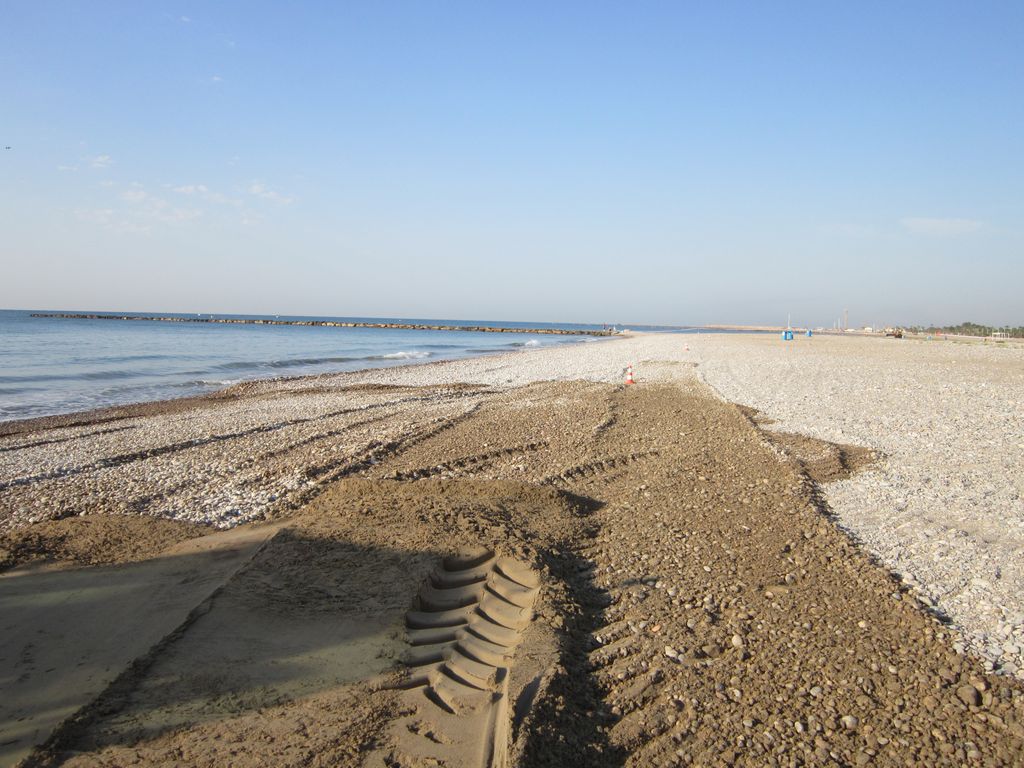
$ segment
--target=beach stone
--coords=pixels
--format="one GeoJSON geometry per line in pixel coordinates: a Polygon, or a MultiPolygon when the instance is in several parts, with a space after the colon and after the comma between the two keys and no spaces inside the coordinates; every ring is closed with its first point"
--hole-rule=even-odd
{"type": "Polygon", "coordinates": [[[979,706],[981,703],[981,693],[972,685],[965,685],[958,688],[956,692],[957,697],[965,704],[969,706],[979,706]]]}

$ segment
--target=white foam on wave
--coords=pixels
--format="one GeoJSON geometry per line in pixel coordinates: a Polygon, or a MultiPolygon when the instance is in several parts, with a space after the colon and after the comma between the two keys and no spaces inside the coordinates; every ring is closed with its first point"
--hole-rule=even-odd
{"type": "Polygon", "coordinates": [[[533,347],[540,346],[541,342],[538,340],[530,340],[525,343],[524,346],[529,347],[533,347]]]}
{"type": "MultiPolygon", "coordinates": [[[[198,378],[172,383],[166,386],[180,388],[186,388],[200,386],[226,386],[236,384],[244,380],[240,378],[220,379],[208,379],[198,378]]],[[[145,385],[137,385],[137,388],[147,388],[153,385],[143,384],[145,385]]]]}
{"type": "Polygon", "coordinates": [[[420,359],[429,357],[432,353],[425,351],[402,351],[380,355],[378,359],[420,359]]]}

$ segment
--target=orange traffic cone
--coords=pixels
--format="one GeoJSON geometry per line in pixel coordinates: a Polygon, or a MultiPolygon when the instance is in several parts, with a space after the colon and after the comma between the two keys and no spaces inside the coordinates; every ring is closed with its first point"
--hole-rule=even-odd
{"type": "Polygon", "coordinates": [[[631,364],[626,367],[626,376],[625,385],[631,385],[636,383],[634,379],[633,368],[631,364]]]}

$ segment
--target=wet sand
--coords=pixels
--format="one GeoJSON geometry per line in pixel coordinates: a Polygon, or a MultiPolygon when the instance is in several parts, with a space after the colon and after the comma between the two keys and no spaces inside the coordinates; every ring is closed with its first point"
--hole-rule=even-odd
{"type": "MultiPolygon", "coordinates": [[[[544,355],[473,362],[494,372],[461,370],[468,384],[436,383],[445,366],[420,366],[391,374],[394,385],[333,379],[245,386],[218,398],[8,427],[6,487],[0,493],[7,571],[0,580],[0,601],[8,585],[40,576],[39,558],[61,558],[47,570],[86,588],[162,562],[184,562],[176,550],[217,525],[272,524],[271,533],[250,558],[193,600],[182,621],[135,611],[112,622],[69,609],[67,638],[49,638],[49,651],[68,646],[83,628],[112,623],[125,632],[136,622],[160,635],[147,649],[123,649],[102,692],[85,691],[78,713],[36,738],[32,765],[588,765],[1015,765],[1024,760],[1024,699],[1018,682],[986,673],[980,659],[954,651],[956,635],[833,523],[825,486],[885,460],[867,447],[766,434],[744,411],[717,398],[684,360],[634,359],[641,384],[624,388],[608,362],[617,348],[586,346],[558,381],[530,383],[544,355]],[[147,516],[160,533],[151,537],[95,534],[147,516]],[[85,520],[99,545],[73,546],[86,537],[85,520]],[[462,562],[444,559],[470,549],[462,562]]],[[[0,652],[3,687],[22,676],[27,690],[48,675],[73,682],[74,655],[47,672],[21,658],[14,638],[0,652]]],[[[23,596],[35,614],[18,624],[26,634],[46,613],[23,596]]]]}

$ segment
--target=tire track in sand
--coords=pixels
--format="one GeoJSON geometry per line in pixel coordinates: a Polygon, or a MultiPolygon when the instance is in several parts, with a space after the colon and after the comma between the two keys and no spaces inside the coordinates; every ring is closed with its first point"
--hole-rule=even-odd
{"type": "Polygon", "coordinates": [[[493,550],[481,549],[447,557],[424,586],[417,599],[417,609],[409,612],[406,619],[410,649],[404,661],[411,671],[404,698],[411,711],[392,726],[397,746],[385,763],[392,765],[440,764],[454,768],[505,768],[509,763],[509,674],[514,652],[533,617],[533,606],[541,586],[539,575],[532,568],[511,558],[497,556],[493,550]]]}

